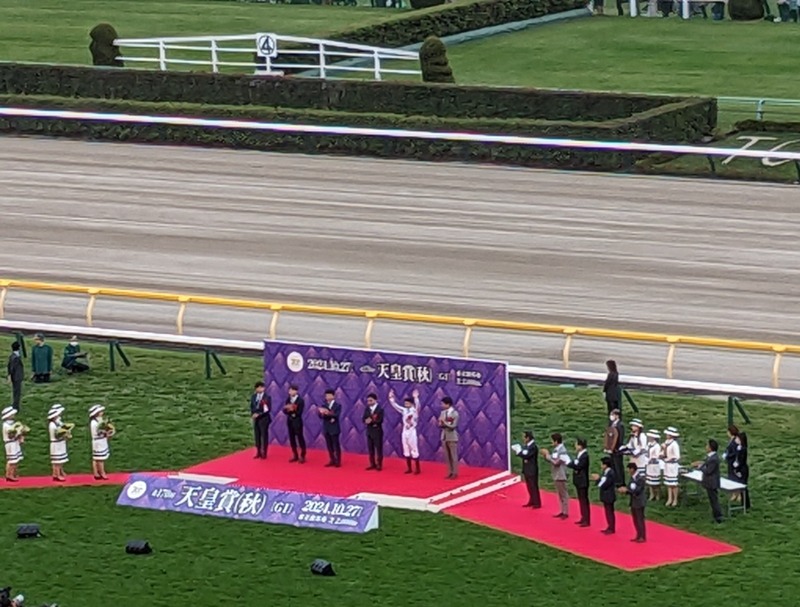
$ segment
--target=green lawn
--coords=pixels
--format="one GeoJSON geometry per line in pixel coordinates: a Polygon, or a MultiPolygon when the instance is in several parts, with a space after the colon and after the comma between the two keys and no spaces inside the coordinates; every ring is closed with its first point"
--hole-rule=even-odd
{"type": "Polygon", "coordinates": [[[399,10],[378,10],[367,7],[348,7],[305,5],[298,6],[198,0],[0,0],[0,60],[78,64],[90,64],[89,45],[89,32],[97,23],[110,22],[122,37],[194,36],[250,34],[260,32],[271,32],[287,35],[318,37],[354,26],[371,24],[389,19],[398,14],[399,10]]]}
{"type": "MultiPolygon", "coordinates": [[[[116,507],[117,487],[0,491],[0,580],[27,594],[30,605],[50,599],[66,607],[139,607],[144,604],[207,606],[226,604],[287,606],[325,604],[347,607],[397,607],[468,604],[510,607],[527,607],[531,604],[616,605],[624,592],[688,607],[704,607],[723,599],[732,604],[788,604],[800,585],[790,573],[800,568],[800,526],[793,494],[800,481],[800,471],[786,461],[800,440],[800,412],[792,407],[751,403],[752,426],[747,427],[751,442],[755,512],[714,527],[704,501],[669,512],[659,505],[650,509],[649,517],[734,543],[745,549],[741,554],[633,574],[618,571],[536,544],[440,515],[382,510],[380,531],[357,536],[116,507]],[[19,543],[12,540],[16,523],[39,522],[47,538],[19,543]],[[322,579],[309,575],[308,565],[316,557],[328,558],[337,566],[338,578],[322,579]],[[154,556],[137,558],[123,554],[126,540],[148,538],[156,548],[154,556]]],[[[250,443],[246,402],[252,380],[260,375],[260,360],[223,357],[229,376],[204,380],[202,356],[129,349],[133,367],[109,373],[105,347],[91,347],[94,370],[87,377],[62,377],[50,385],[29,387],[20,418],[40,433],[28,439],[22,474],[47,473],[47,447],[42,437],[44,412],[55,400],[67,405],[66,419],[85,424],[85,409],[94,402],[106,403],[121,432],[113,443],[109,470],[176,468],[241,448],[250,443]]],[[[605,409],[598,390],[530,385],[534,404],[518,406],[513,419],[514,434],[531,427],[541,436],[558,429],[572,440],[577,433],[588,434],[596,457],[605,409]]],[[[686,458],[700,458],[704,439],[712,434],[722,440],[726,421],[722,401],[635,392],[644,420],[655,427],[677,424],[683,432],[686,458]]],[[[88,445],[84,431],[76,431],[68,472],[88,471],[88,445]]],[[[8,351],[8,338],[1,338],[0,351],[8,351]]]]}

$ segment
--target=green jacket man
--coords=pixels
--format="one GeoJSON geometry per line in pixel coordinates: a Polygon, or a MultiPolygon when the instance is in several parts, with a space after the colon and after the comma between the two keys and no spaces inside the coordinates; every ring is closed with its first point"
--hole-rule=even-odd
{"type": "Polygon", "coordinates": [[[31,359],[33,375],[33,381],[36,383],[45,383],[49,382],[53,367],[53,349],[46,343],[43,334],[37,334],[34,339],[34,346],[31,352],[31,359]]]}

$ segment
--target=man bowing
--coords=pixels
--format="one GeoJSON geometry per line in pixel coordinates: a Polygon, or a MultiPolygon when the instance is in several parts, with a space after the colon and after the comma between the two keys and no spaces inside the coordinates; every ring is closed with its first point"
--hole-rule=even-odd
{"type": "Polygon", "coordinates": [[[258,381],[255,385],[253,393],[250,400],[250,405],[251,417],[253,421],[255,444],[257,452],[255,456],[256,459],[266,459],[267,455],[269,436],[269,427],[271,422],[270,403],[269,397],[265,392],[265,385],[263,381],[258,381]]]}

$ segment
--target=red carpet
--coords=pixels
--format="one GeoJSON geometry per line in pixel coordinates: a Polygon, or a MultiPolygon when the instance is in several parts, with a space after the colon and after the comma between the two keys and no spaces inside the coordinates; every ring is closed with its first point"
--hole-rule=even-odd
{"type": "Polygon", "coordinates": [[[501,471],[492,469],[460,467],[457,480],[445,480],[447,472],[443,463],[421,462],[421,475],[405,475],[405,460],[398,458],[385,458],[382,471],[365,471],[369,459],[363,455],[343,454],[342,468],[327,468],[323,466],[328,460],[327,453],[320,450],[309,451],[306,464],[290,463],[291,451],[288,447],[270,446],[267,460],[253,459],[254,449],[249,449],[238,452],[188,468],[183,472],[238,479],[235,484],[255,487],[345,497],[364,492],[419,498],[428,498],[470,483],[496,475],[501,471]]]}
{"type": "MultiPolygon", "coordinates": [[[[55,481],[49,476],[27,477],[21,476],[18,482],[9,482],[4,479],[0,480],[0,489],[29,489],[55,487],[68,487],[83,486],[106,485],[124,485],[127,481],[131,473],[129,472],[121,472],[119,473],[108,473],[108,480],[95,480],[91,474],[78,474],[68,475],[65,482],[59,482],[55,481]]],[[[148,474],[159,475],[165,475],[169,472],[148,472],[148,474]]]]}
{"type": "MultiPolygon", "coordinates": [[[[581,528],[574,524],[579,517],[577,500],[571,500],[570,519],[560,520],[552,517],[558,510],[557,495],[542,491],[543,508],[536,510],[521,507],[527,500],[527,491],[523,483],[499,491],[447,509],[445,513],[467,521],[503,531],[626,571],[633,571],[740,552],[740,548],[667,526],[650,522],[647,523],[647,543],[639,544],[629,542],[635,535],[630,515],[618,511],[616,518],[616,535],[606,536],[599,532],[606,527],[602,506],[592,506],[592,527],[581,528]]],[[[627,500],[620,500],[618,506],[627,510],[627,500]]]]}

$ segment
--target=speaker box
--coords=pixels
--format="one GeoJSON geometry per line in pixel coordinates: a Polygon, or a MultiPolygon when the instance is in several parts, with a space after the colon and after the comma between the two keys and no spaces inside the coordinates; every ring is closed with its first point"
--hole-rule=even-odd
{"type": "Polygon", "coordinates": [[[152,553],[152,548],[148,542],[143,540],[134,540],[127,543],[125,550],[127,554],[141,555],[150,554],[152,553]]]}
{"type": "Polygon", "coordinates": [[[25,539],[42,537],[39,526],[35,524],[20,524],[17,529],[17,539],[25,539]]]}
{"type": "Polygon", "coordinates": [[[318,559],[313,562],[311,566],[311,570],[312,574],[324,576],[336,576],[332,565],[330,562],[320,559],[318,559]]]}

